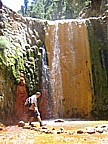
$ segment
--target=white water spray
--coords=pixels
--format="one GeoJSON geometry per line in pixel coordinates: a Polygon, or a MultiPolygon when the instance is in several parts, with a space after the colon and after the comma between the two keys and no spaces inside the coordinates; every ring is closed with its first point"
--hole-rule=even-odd
{"type": "Polygon", "coordinates": [[[54,112],[53,114],[54,118],[64,117],[63,116],[63,102],[62,104],[63,98],[62,83],[61,71],[60,58],[60,47],[58,33],[59,26],[58,28],[58,23],[59,22],[55,21],[54,36],[53,34],[54,38],[54,44],[53,55],[52,64],[51,79],[52,97],[53,95],[53,105],[54,109],[53,107],[54,112]]]}

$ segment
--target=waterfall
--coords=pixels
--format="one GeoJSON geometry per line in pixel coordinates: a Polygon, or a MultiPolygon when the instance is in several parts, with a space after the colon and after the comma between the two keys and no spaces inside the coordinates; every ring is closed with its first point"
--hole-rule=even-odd
{"type": "Polygon", "coordinates": [[[69,38],[68,46],[70,50],[69,49],[70,53],[72,62],[74,66],[75,69],[76,65],[75,60],[76,56],[75,58],[75,52],[73,44],[73,31],[72,22],[69,21],[68,24],[68,40],[69,38]]]}
{"type": "Polygon", "coordinates": [[[62,105],[63,98],[62,83],[61,71],[60,56],[60,50],[61,48],[59,43],[58,30],[59,30],[58,23],[59,22],[55,21],[55,27],[53,35],[54,46],[53,53],[52,63],[51,78],[51,87],[53,99],[53,114],[54,118],[64,117],[63,116],[63,103],[62,105]]]}
{"type": "Polygon", "coordinates": [[[42,113],[43,117],[42,115],[43,118],[48,118],[52,117],[52,103],[50,91],[51,87],[50,89],[50,81],[49,79],[50,77],[48,64],[47,55],[46,49],[45,47],[41,47],[40,49],[42,54],[42,102],[43,100],[41,108],[42,113]]]}
{"type": "Polygon", "coordinates": [[[91,89],[91,81],[90,83],[91,69],[90,56],[88,40],[88,35],[86,25],[84,20],[57,20],[55,21],[48,21],[45,31],[45,43],[48,55],[48,60],[50,73],[51,89],[52,104],[53,110],[53,117],[56,118],[60,118],[64,117],[67,118],[71,117],[88,116],[90,115],[91,107],[92,94],[91,89]]]}

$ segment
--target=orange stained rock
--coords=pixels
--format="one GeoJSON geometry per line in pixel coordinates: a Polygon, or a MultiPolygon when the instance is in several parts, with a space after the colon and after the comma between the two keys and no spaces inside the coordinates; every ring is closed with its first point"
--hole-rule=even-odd
{"type": "Polygon", "coordinates": [[[46,48],[48,53],[48,60],[50,69],[52,86],[51,85],[52,90],[53,104],[53,112],[55,116],[59,117],[61,113],[64,117],[74,117],[78,116],[86,117],[90,117],[90,114],[92,106],[92,75],[91,71],[90,52],[88,39],[88,35],[86,25],[84,21],[70,20],[62,20],[60,21],[48,22],[46,30],[45,41],[46,48]]]}
{"type": "Polygon", "coordinates": [[[17,84],[16,95],[16,101],[15,106],[16,114],[17,118],[23,120],[21,119],[25,119],[24,116],[28,111],[28,108],[24,106],[24,103],[26,99],[28,96],[26,87],[25,82],[24,76],[21,76],[20,74],[20,81],[18,85],[17,84]]]}
{"type": "Polygon", "coordinates": [[[42,119],[45,119],[49,117],[49,113],[48,108],[49,110],[48,106],[49,108],[48,104],[48,100],[46,99],[47,95],[47,92],[44,88],[42,91],[42,97],[39,103],[39,110],[41,114],[42,119]]]}

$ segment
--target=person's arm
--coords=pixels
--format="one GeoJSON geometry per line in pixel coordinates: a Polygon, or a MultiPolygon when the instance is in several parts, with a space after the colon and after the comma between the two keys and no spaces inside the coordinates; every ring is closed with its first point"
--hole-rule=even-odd
{"type": "Polygon", "coordinates": [[[34,107],[34,110],[35,112],[39,110],[38,109],[37,107],[34,107]]]}
{"type": "Polygon", "coordinates": [[[34,103],[31,103],[30,109],[35,110],[35,108],[34,103]]]}
{"type": "Polygon", "coordinates": [[[34,112],[38,111],[38,108],[34,106],[36,105],[33,103],[32,103],[30,107],[31,110],[34,110],[34,112]]]}
{"type": "Polygon", "coordinates": [[[31,102],[31,106],[30,107],[33,111],[34,109],[34,112],[38,111],[38,108],[36,104],[37,103],[35,98],[33,99],[32,97],[31,102]]]}

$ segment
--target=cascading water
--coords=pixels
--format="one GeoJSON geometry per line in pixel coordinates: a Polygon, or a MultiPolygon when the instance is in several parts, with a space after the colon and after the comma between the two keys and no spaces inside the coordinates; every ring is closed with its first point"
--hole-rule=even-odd
{"type": "Polygon", "coordinates": [[[73,31],[72,22],[69,21],[68,24],[68,39],[69,37],[68,47],[70,50],[69,49],[70,53],[72,62],[73,62],[74,68],[76,67],[75,59],[76,59],[75,55],[75,51],[73,45],[73,31]]]}
{"type": "Polygon", "coordinates": [[[40,49],[42,54],[42,97],[43,101],[42,105],[41,109],[42,107],[42,114],[43,116],[41,117],[46,118],[51,118],[52,116],[52,101],[50,91],[51,90],[50,85],[50,79],[49,79],[50,77],[48,64],[47,55],[45,47],[41,47],[40,49]]]}
{"type": "Polygon", "coordinates": [[[51,87],[53,99],[53,114],[54,118],[64,117],[63,116],[63,103],[62,105],[63,97],[62,84],[61,71],[60,56],[60,50],[61,48],[59,43],[58,30],[58,23],[59,22],[55,21],[54,37],[53,39],[54,43],[53,57],[52,62],[51,78],[51,87]]]}
{"type": "Polygon", "coordinates": [[[53,110],[53,117],[55,118],[59,118],[63,117],[67,118],[72,117],[86,116],[90,116],[91,106],[92,95],[91,90],[91,69],[90,56],[88,40],[87,28],[86,27],[85,21],[81,20],[58,20],[56,21],[48,21],[46,26],[45,35],[45,43],[48,54],[48,58],[50,74],[51,88],[51,93],[53,110]]]}

